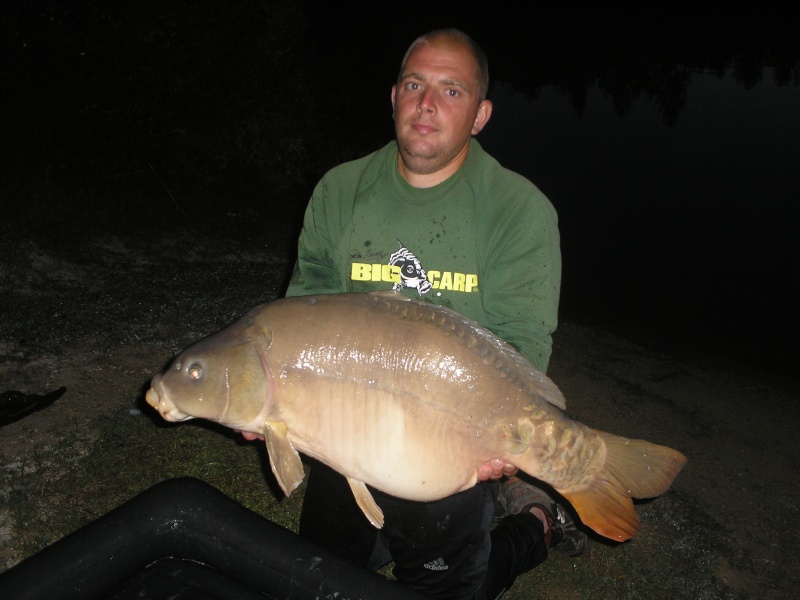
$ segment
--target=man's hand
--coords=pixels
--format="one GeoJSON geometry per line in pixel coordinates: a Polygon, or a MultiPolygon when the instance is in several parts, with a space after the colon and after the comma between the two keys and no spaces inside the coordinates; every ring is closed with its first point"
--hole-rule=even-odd
{"type": "Polygon", "coordinates": [[[495,480],[499,479],[503,476],[512,476],[518,472],[518,468],[511,464],[505,463],[499,459],[494,459],[478,468],[478,481],[495,480]]]}
{"type": "Polygon", "coordinates": [[[259,440],[264,441],[264,435],[246,431],[234,430],[240,433],[246,440],[250,441],[259,440]]]}

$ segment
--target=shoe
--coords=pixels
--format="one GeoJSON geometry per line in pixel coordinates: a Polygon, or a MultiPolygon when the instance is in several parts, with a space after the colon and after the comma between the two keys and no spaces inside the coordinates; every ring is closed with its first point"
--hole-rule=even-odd
{"type": "Polygon", "coordinates": [[[586,535],[579,527],[569,512],[544,491],[516,477],[512,477],[500,484],[499,502],[507,514],[518,514],[538,507],[544,514],[553,533],[549,537],[548,549],[553,549],[571,556],[578,556],[584,551],[587,539],[586,535]]]}
{"type": "Polygon", "coordinates": [[[561,506],[556,504],[557,513],[555,523],[554,522],[556,535],[552,541],[552,548],[560,552],[572,557],[578,556],[583,553],[587,540],[586,534],[580,529],[568,510],[561,506]]]}

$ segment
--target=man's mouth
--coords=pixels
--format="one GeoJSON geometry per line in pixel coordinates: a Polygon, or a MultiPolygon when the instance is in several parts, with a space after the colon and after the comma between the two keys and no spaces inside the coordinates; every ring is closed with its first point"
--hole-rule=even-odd
{"type": "Polygon", "coordinates": [[[426,135],[438,131],[434,126],[428,124],[420,123],[416,123],[412,125],[412,129],[417,133],[426,135]]]}

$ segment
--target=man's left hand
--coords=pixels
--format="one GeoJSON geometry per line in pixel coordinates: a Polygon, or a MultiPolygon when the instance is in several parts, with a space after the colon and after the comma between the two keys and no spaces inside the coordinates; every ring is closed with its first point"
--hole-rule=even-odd
{"type": "Polygon", "coordinates": [[[511,464],[505,462],[499,459],[494,459],[478,468],[478,481],[495,480],[499,479],[504,476],[512,476],[518,472],[518,468],[511,464]]]}

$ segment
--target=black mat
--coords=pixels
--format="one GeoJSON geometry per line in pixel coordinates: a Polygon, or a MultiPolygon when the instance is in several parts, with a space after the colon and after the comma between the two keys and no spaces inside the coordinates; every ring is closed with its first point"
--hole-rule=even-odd
{"type": "Polygon", "coordinates": [[[59,541],[0,575],[0,597],[19,599],[162,599],[316,599],[320,598],[393,600],[422,598],[409,590],[375,573],[356,567],[319,548],[290,531],[246,509],[204,482],[190,478],[179,478],[160,483],[109,513],[59,541]]]}

